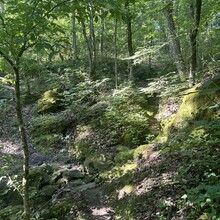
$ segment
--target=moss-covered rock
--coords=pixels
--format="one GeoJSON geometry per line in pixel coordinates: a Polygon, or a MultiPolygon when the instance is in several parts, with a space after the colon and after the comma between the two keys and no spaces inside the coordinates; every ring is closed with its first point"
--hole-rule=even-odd
{"type": "Polygon", "coordinates": [[[84,162],[84,166],[85,166],[89,174],[93,174],[101,172],[108,170],[113,166],[114,162],[108,157],[106,156],[108,155],[103,152],[97,152],[87,156],[84,162]]]}
{"type": "Polygon", "coordinates": [[[56,220],[61,220],[65,219],[66,214],[67,216],[71,211],[72,216],[74,216],[77,214],[74,211],[73,206],[74,208],[74,200],[70,199],[72,200],[67,200],[63,202],[59,202],[55,204],[55,205],[50,208],[49,219],[54,218],[58,219],[56,220]]]}
{"type": "Polygon", "coordinates": [[[40,191],[40,195],[45,198],[48,199],[50,199],[55,192],[58,188],[58,185],[47,185],[43,187],[40,191]]]}
{"type": "Polygon", "coordinates": [[[52,89],[47,91],[43,94],[41,99],[40,99],[36,108],[37,113],[43,114],[48,113],[53,113],[57,111],[60,104],[61,104],[60,97],[59,89],[52,89]]]}
{"type": "Polygon", "coordinates": [[[176,130],[179,129],[190,127],[191,120],[210,119],[212,114],[210,111],[209,107],[214,104],[213,103],[213,99],[214,101],[215,97],[217,94],[212,94],[212,98],[211,98],[206,95],[205,95],[195,87],[188,90],[186,95],[184,96],[181,104],[177,112],[168,118],[167,118],[161,122],[163,133],[166,137],[167,136],[171,133],[175,133],[176,130]]]}
{"type": "Polygon", "coordinates": [[[206,117],[205,112],[212,103],[212,102],[208,96],[201,94],[195,87],[193,88],[188,90],[187,94],[183,97],[182,103],[176,115],[175,114],[175,118],[173,121],[172,125],[178,128],[184,127],[187,122],[188,121],[192,119],[204,118],[206,117]]]}

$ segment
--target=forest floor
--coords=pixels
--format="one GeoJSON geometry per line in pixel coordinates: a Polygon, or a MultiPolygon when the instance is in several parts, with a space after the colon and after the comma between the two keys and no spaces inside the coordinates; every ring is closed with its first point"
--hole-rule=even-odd
{"type": "MultiPolygon", "coordinates": [[[[135,196],[140,197],[140,202],[136,208],[135,212],[136,214],[136,219],[143,220],[147,219],[152,220],[157,219],[160,214],[157,210],[156,203],[163,198],[172,205],[166,211],[167,219],[171,219],[171,216],[173,216],[172,220],[177,219],[182,219],[181,209],[174,217],[172,212],[175,212],[175,199],[182,193],[176,188],[172,178],[175,171],[177,160],[179,166],[181,162],[181,158],[176,154],[165,156],[159,153],[156,145],[148,149],[147,157],[140,158],[137,162],[139,164],[133,177],[131,182],[136,183],[135,196]],[[147,203],[141,201],[141,197],[148,192],[147,203]]],[[[97,184],[94,188],[84,191],[77,197],[86,207],[84,210],[87,216],[86,220],[95,219],[105,220],[106,219],[116,219],[114,214],[117,207],[117,204],[108,199],[108,196],[103,188],[107,187],[103,184],[97,184]]],[[[9,110],[1,122],[0,135],[1,154],[13,155],[13,158],[22,159],[22,147],[19,135],[19,131],[17,127],[15,109],[13,105],[11,105],[9,110]]],[[[30,163],[31,167],[36,167],[43,164],[54,165],[64,168],[72,167],[79,168],[81,164],[76,160],[69,160],[68,145],[66,149],[62,147],[61,149],[49,154],[40,152],[33,148],[28,131],[28,140],[30,148],[30,163]]],[[[27,126],[32,116],[35,105],[27,105],[23,110],[23,113],[27,126]]],[[[122,199],[127,196],[130,196],[128,192],[122,190],[119,194],[122,193],[115,201],[122,199]]],[[[21,164],[14,164],[14,166],[22,168],[21,164]]],[[[129,219],[126,216],[124,220],[129,219]]]]}
{"type": "MultiPolygon", "coordinates": [[[[74,181],[64,182],[55,181],[51,187],[60,187],[50,193],[48,210],[53,217],[39,219],[78,220],[180,220],[206,220],[210,219],[206,214],[212,213],[213,208],[217,207],[213,215],[218,216],[218,204],[212,205],[206,204],[205,208],[201,207],[207,195],[214,201],[219,201],[220,190],[218,181],[220,169],[219,158],[220,154],[219,139],[219,112],[212,111],[213,116],[218,115],[217,119],[204,118],[204,111],[200,116],[183,128],[173,128],[169,141],[165,142],[155,137],[154,141],[121,152],[118,145],[113,144],[107,146],[104,138],[104,147],[99,145],[99,135],[90,134],[96,145],[102,149],[107,159],[103,163],[109,164],[107,160],[113,151],[113,165],[110,169],[91,174],[85,170],[85,157],[83,162],[74,157],[74,153],[70,152],[71,139],[64,138],[60,145],[49,153],[40,151],[33,146],[29,132],[36,105],[36,101],[34,104],[24,105],[23,113],[27,128],[28,141],[30,150],[30,168],[38,170],[44,166],[57,167],[62,172],[78,170],[84,174],[83,178],[75,180],[82,185],[76,187],[72,185],[74,181]],[[130,157],[130,151],[142,148],[137,157],[130,157]],[[122,161],[117,163],[115,159],[122,152],[122,161]],[[189,194],[191,201],[183,198],[189,194]],[[68,212],[64,219],[62,216],[63,212],[68,212]],[[73,204],[78,207],[72,211],[73,204]],[[71,209],[67,206],[71,203],[71,209]],[[199,133],[201,130],[206,133],[199,133]]],[[[17,172],[22,171],[22,145],[20,139],[14,103],[10,100],[5,111],[0,113],[0,165],[4,165],[0,173],[5,167],[14,167],[17,172]]],[[[168,126],[173,114],[181,112],[180,105],[182,100],[185,100],[184,110],[191,100],[194,105],[196,99],[193,93],[188,93],[185,89],[176,99],[164,101],[162,110],[166,117],[163,122],[158,118],[159,123],[168,126]]],[[[49,187],[49,181],[43,186],[36,192],[42,195],[44,187],[49,187]]],[[[207,100],[203,97],[198,96],[199,105],[207,100]]],[[[96,149],[92,148],[93,155],[97,156],[96,149]]],[[[74,134],[67,131],[65,135],[70,136],[74,134]]],[[[43,143],[43,147],[47,149],[47,143],[43,143]]],[[[181,119],[180,113],[177,117],[177,121],[181,119]]],[[[38,201],[37,194],[35,199],[31,199],[38,201]]],[[[165,136],[159,134],[161,139],[165,136]]]]}
{"type": "MultiPolygon", "coordinates": [[[[22,169],[22,145],[19,132],[16,121],[16,114],[14,106],[10,104],[10,108],[4,116],[1,121],[0,132],[0,156],[7,155],[12,156],[10,163],[17,169],[22,169]],[[20,163],[14,163],[14,161],[20,161],[20,163]]],[[[72,168],[77,169],[81,168],[79,162],[71,157],[71,162],[69,154],[63,145],[59,150],[53,151],[53,153],[43,153],[39,151],[33,147],[32,142],[30,138],[29,131],[27,131],[28,136],[28,140],[30,155],[30,167],[37,167],[43,164],[58,166],[62,169],[67,169],[72,168]]],[[[113,216],[114,212],[113,208],[109,205],[107,200],[103,199],[102,186],[98,185],[93,188],[84,192],[76,197],[77,199],[82,200],[81,203],[84,202],[85,206],[89,206],[91,208],[85,208],[86,214],[89,218],[94,219],[99,219],[103,220],[108,219],[114,219],[113,216]]],[[[30,105],[23,107],[23,115],[25,120],[25,124],[29,127],[29,123],[33,114],[35,104],[30,105]]]]}

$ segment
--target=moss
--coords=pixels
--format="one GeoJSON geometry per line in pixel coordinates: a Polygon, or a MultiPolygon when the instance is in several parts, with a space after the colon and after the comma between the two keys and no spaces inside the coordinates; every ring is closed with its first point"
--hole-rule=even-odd
{"type": "Polygon", "coordinates": [[[67,129],[71,122],[72,121],[69,121],[65,114],[51,114],[53,115],[48,115],[40,116],[33,118],[31,122],[31,126],[30,128],[32,136],[35,137],[42,135],[50,134],[57,133],[55,134],[60,134],[64,133],[66,129],[67,129]]]}
{"type": "Polygon", "coordinates": [[[60,99],[59,90],[57,89],[51,89],[53,90],[49,90],[44,93],[41,99],[40,99],[36,108],[37,113],[41,113],[39,114],[46,113],[52,113],[56,112],[60,104],[60,99]]]}
{"type": "Polygon", "coordinates": [[[138,159],[140,157],[147,157],[148,155],[149,149],[154,145],[150,144],[144,144],[146,145],[141,145],[135,149],[134,150],[133,155],[134,159],[138,159]]]}
{"type": "Polygon", "coordinates": [[[130,150],[129,148],[122,146],[118,146],[119,152],[114,158],[115,163],[118,165],[125,163],[129,160],[132,160],[133,158],[133,150],[130,150]]]}
{"type": "Polygon", "coordinates": [[[138,165],[137,163],[132,163],[130,164],[125,164],[121,167],[122,173],[123,175],[131,171],[136,169],[138,165]]]}
{"type": "Polygon", "coordinates": [[[84,162],[84,165],[87,169],[90,174],[93,174],[97,172],[102,172],[111,169],[111,168],[113,165],[113,161],[109,160],[111,159],[107,157],[105,153],[99,152],[88,155],[87,155],[87,156],[84,162]]]}
{"type": "Polygon", "coordinates": [[[73,207],[73,200],[68,200],[63,202],[57,203],[52,207],[51,206],[50,213],[50,218],[56,218],[57,220],[61,220],[65,219],[65,216],[70,212],[72,207],[73,207]]]}
{"type": "Polygon", "coordinates": [[[182,127],[182,125],[185,125],[184,121],[197,118],[204,118],[205,115],[204,114],[205,110],[212,104],[211,100],[206,96],[199,93],[199,92],[195,87],[193,88],[188,90],[188,92],[183,98],[182,104],[181,104],[178,112],[177,113],[173,122],[173,126],[180,127],[182,127]]]}
{"type": "Polygon", "coordinates": [[[190,121],[196,119],[196,120],[210,118],[210,114],[206,113],[210,110],[207,108],[213,104],[209,97],[205,95],[202,95],[195,87],[188,90],[186,95],[184,96],[181,104],[177,113],[166,119],[161,121],[162,130],[163,134],[163,137],[168,137],[169,135],[170,134],[175,133],[177,129],[180,129],[190,127],[190,121]]]}
{"type": "Polygon", "coordinates": [[[81,139],[83,140],[79,140],[74,143],[74,146],[73,146],[71,151],[73,151],[75,156],[76,156],[77,160],[78,159],[84,160],[85,159],[87,154],[90,154],[91,150],[91,144],[92,144],[91,140],[85,140],[81,139]]]}
{"type": "Polygon", "coordinates": [[[54,193],[58,188],[58,186],[56,185],[48,185],[46,186],[45,186],[41,189],[40,194],[44,197],[48,199],[50,199],[54,193]]]}
{"type": "Polygon", "coordinates": [[[204,213],[196,220],[210,220],[210,216],[209,218],[208,215],[205,213],[204,213]]]}
{"type": "Polygon", "coordinates": [[[34,146],[41,152],[48,153],[50,153],[54,151],[54,149],[57,149],[61,142],[62,137],[61,135],[53,134],[51,135],[42,135],[33,139],[34,146]]]}
{"type": "Polygon", "coordinates": [[[123,198],[127,195],[130,195],[134,190],[134,186],[129,184],[130,185],[125,185],[122,189],[118,190],[118,199],[122,199],[123,198]]]}
{"type": "Polygon", "coordinates": [[[89,153],[93,150],[91,148],[92,144],[92,140],[90,138],[92,135],[92,131],[90,127],[88,126],[81,126],[77,128],[78,134],[74,141],[70,143],[70,153],[75,154],[73,155],[77,157],[77,159],[85,160],[87,154],[91,154],[89,153]]]}

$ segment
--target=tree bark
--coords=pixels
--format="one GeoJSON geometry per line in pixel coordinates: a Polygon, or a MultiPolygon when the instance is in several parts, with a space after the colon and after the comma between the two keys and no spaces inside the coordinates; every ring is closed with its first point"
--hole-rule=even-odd
{"type": "Polygon", "coordinates": [[[101,28],[100,43],[100,48],[101,54],[103,57],[104,53],[104,43],[105,29],[105,17],[102,13],[101,20],[101,28]]]}
{"type": "Polygon", "coordinates": [[[96,38],[95,34],[94,21],[93,6],[93,1],[90,1],[89,5],[90,13],[90,31],[91,41],[92,51],[91,51],[93,55],[93,59],[92,66],[93,64],[92,71],[93,72],[94,72],[96,68],[97,53],[96,46],[96,38]]]}
{"type": "Polygon", "coordinates": [[[84,38],[86,43],[88,56],[89,66],[89,74],[90,78],[93,72],[93,67],[92,52],[90,42],[86,32],[86,28],[85,23],[83,20],[81,20],[82,30],[84,38]]]}
{"type": "Polygon", "coordinates": [[[132,33],[132,20],[130,12],[130,5],[129,0],[126,0],[125,5],[126,18],[127,32],[127,41],[129,56],[133,56],[134,55],[133,48],[132,33]]]}
{"type": "MultiPolygon", "coordinates": [[[[132,31],[132,20],[130,12],[130,4],[129,0],[126,0],[125,3],[126,22],[127,30],[127,43],[129,56],[132,57],[134,54],[133,48],[132,31]]],[[[130,57],[129,59],[128,64],[129,75],[129,79],[132,80],[133,78],[133,70],[132,65],[133,61],[130,57]]]]}
{"type": "Polygon", "coordinates": [[[114,54],[115,70],[115,87],[117,90],[118,86],[118,74],[117,59],[117,54],[118,56],[117,51],[117,39],[118,19],[115,19],[115,23],[114,38],[114,54]]]}
{"type": "Polygon", "coordinates": [[[190,36],[190,43],[191,51],[190,64],[189,81],[189,87],[192,87],[195,83],[195,74],[197,67],[197,40],[198,30],[200,22],[201,15],[202,1],[203,0],[195,0],[195,5],[191,5],[192,18],[194,19],[194,27],[191,31],[190,36]]]}
{"type": "Polygon", "coordinates": [[[78,58],[77,49],[77,40],[76,27],[76,23],[75,12],[75,8],[72,13],[72,41],[73,53],[73,57],[74,63],[76,63],[78,58]]]}
{"type": "Polygon", "coordinates": [[[16,65],[16,66],[13,67],[15,74],[15,87],[16,107],[16,112],[19,125],[19,128],[22,142],[24,163],[23,167],[24,173],[22,182],[23,190],[23,199],[24,211],[24,215],[23,213],[24,220],[30,220],[30,213],[29,194],[29,149],[27,140],[27,136],[25,128],[25,124],[23,118],[21,107],[20,90],[20,83],[19,64],[19,60],[16,65]]]}
{"type": "Polygon", "coordinates": [[[175,63],[180,79],[183,80],[185,79],[184,72],[183,64],[183,60],[181,51],[180,42],[177,38],[175,24],[173,17],[173,0],[165,0],[164,2],[167,4],[165,8],[164,13],[166,18],[168,34],[169,42],[170,47],[171,55],[174,59],[175,63]]]}

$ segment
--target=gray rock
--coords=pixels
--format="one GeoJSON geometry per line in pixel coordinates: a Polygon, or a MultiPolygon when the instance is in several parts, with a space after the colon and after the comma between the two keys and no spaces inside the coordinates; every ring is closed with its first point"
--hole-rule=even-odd
{"type": "Polygon", "coordinates": [[[79,186],[78,186],[74,188],[73,187],[73,191],[77,192],[81,192],[85,191],[89,189],[92,189],[96,187],[96,183],[94,182],[92,182],[87,184],[79,186]]]}
{"type": "Polygon", "coordinates": [[[62,177],[68,180],[69,181],[77,179],[80,179],[84,177],[84,174],[78,170],[66,170],[62,172],[62,177]]]}
{"type": "Polygon", "coordinates": [[[71,187],[75,187],[87,184],[81,179],[77,179],[77,180],[70,181],[69,184],[71,187]]]}
{"type": "Polygon", "coordinates": [[[51,198],[54,193],[58,188],[58,186],[56,185],[48,185],[44,187],[43,187],[40,192],[42,196],[44,196],[46,198],[51,198]]]}

